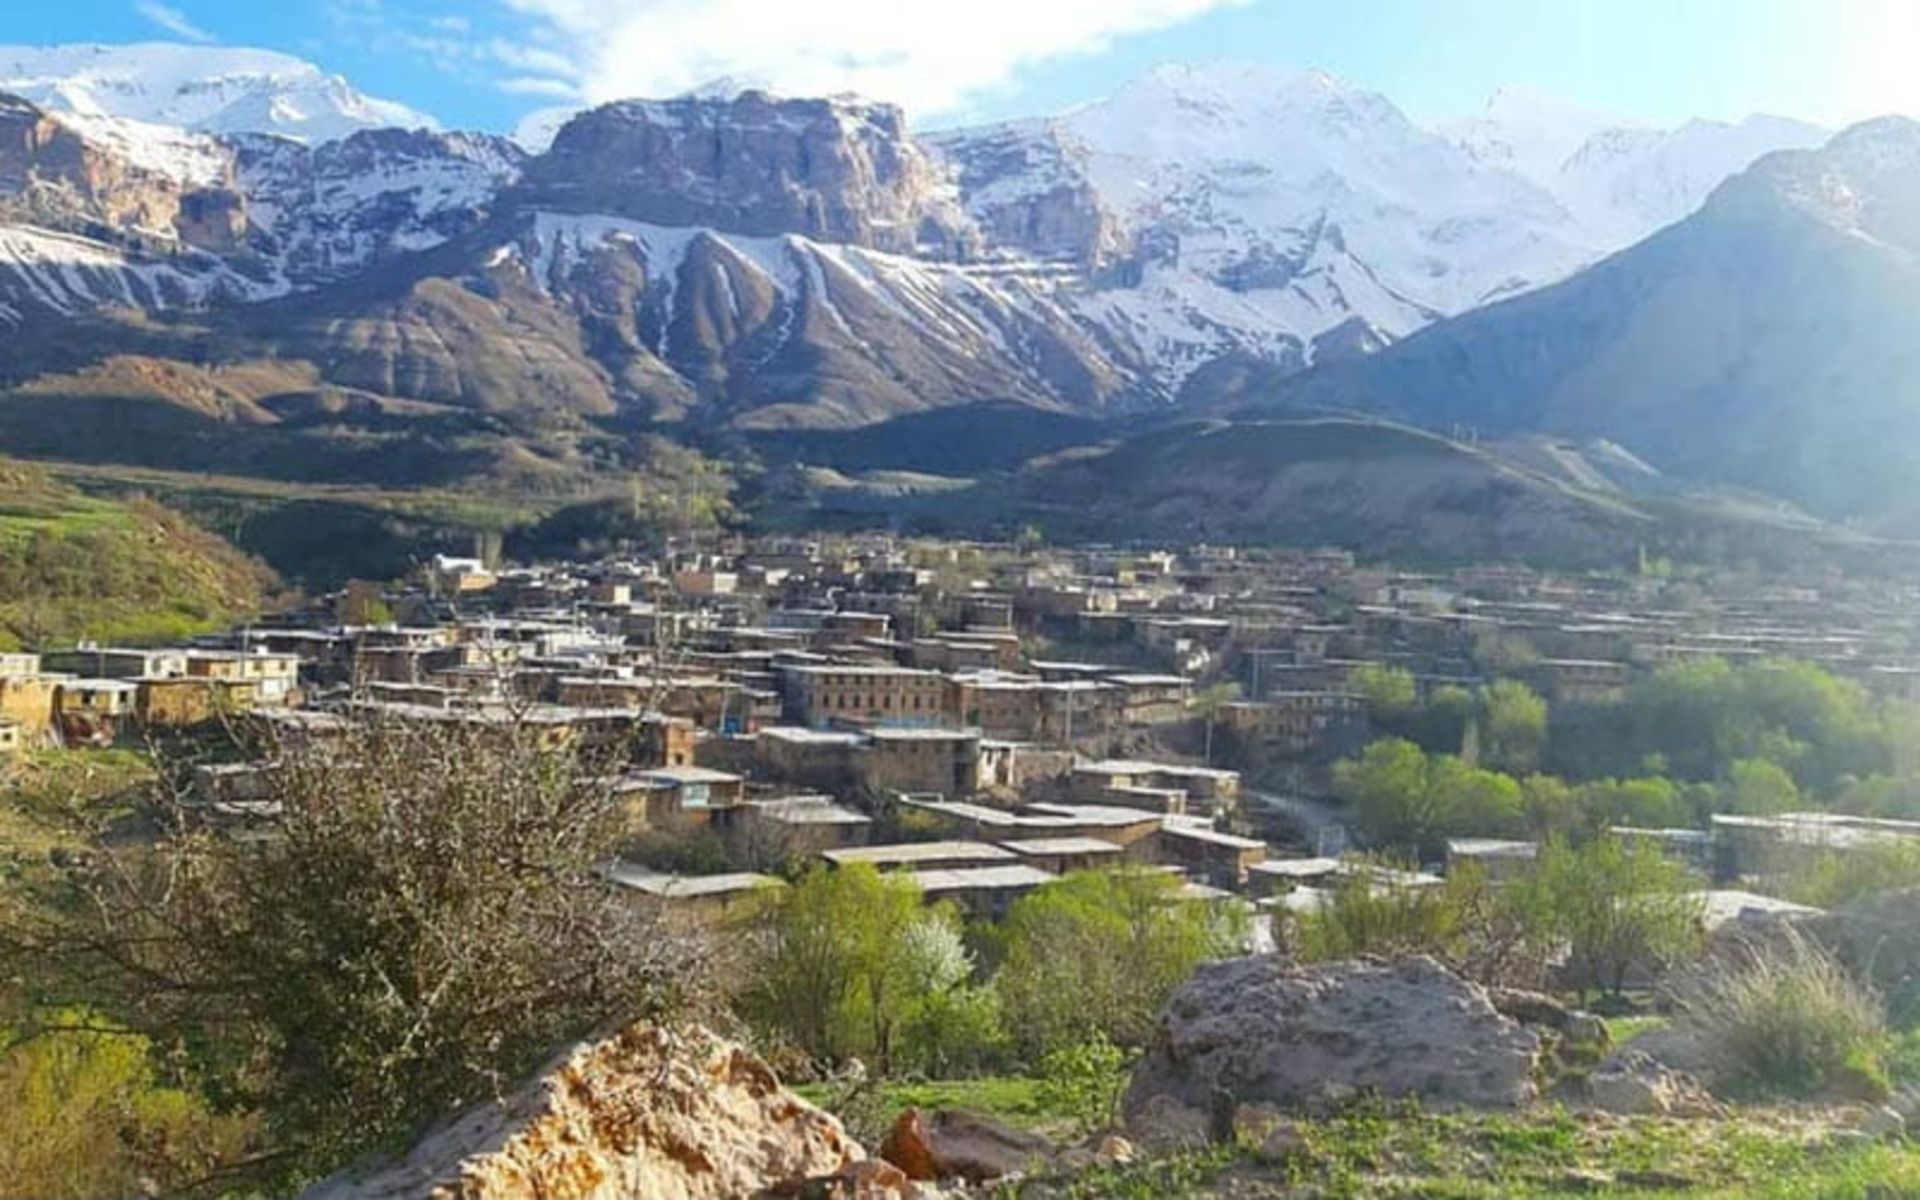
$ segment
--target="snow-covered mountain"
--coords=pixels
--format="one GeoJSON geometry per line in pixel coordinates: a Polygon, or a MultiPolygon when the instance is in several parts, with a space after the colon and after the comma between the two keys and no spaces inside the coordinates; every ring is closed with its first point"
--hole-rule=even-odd
{"type": "Polygon", "coordinates": [[[495,135],[434,133],[428,119],[283,55],[220,47],[0,48],[0,94],[13,93],[0,125],[0,324],[103,306],[219,308],[313,292],[345,324],[352,304],[435,273],[495,306],[494,286],[527,256],[542,323],[578,331],[540,350],[585,358],[569,369],[610,403],[721,415],[740,423],[864,422],[931,405],[998,399],[1096,409],[1157,402],[1381,348],[1437,321],[1560,279],[1686,214],[1719,181],[1768,149],[1817,139],[1813,129],[1774,118],[1656,130],[1510,92],[1469,122],[1426,129],[1383,98],[1323,74],[1227,65],[1159,67],[1106,99],[1059,116],[912,137],[898,108],[855,98],[789,99],[713,86],[669,101],[626,101],[529,124],[521,145],[495,135]]]}
{"type": "Polygon", "coordinates": [[[1225,353],[1310,363],[1323,346],[1388,343],[1433,321],[1552,282],[1688,214],[1722,180],[1769,150],[1817,143],[1820,131],[1795,122],[1759,117],[1734,126],[1694,121],[1671,132],[1628,126],[1609,116],[1522,92],[1504,92],[1475,119],[1433,129],[1418,126],[1383,96],[1348,86],[1322,72],[1282,73],[1256,67],[1163,65],[1107,99],[1052,119],[942,132],[927,139],[955,170],[967,209],[1002,245],[1045,256],[1080,255],[1095,286],[1073,301],[1078,313],[1138,347],[1164,388],[1176,388],[1191,370],[1225,353]]]}
{"type": "Polygon", "coordinates": [[[1830,136],[1823,128],[1782,116],[1752,115],[1736,123],[1695,119],[1666,130],[1627,117],[1573,105],[1532,89],[1508,88],[1495,93],[1481,114],[1438,127],[1480,163],[1512,170],[1552,193],[1585,232],[1586,237],[1610,250],[1622,248],[1695,212],[1716,186],[1774,150],[1815,148],[1830,136]]]}
{"type": "Polygon", "coordinates": [[[46,109],[87,118],[111,118],[208,134],[269,133],[313,144],[374,128],[438,128],[434,119],[398,103],[365,96],[342,79],[298,58],[263,50],[163,43],[127,45],[0,46],[0,91],[27,99],[46,109]]]}

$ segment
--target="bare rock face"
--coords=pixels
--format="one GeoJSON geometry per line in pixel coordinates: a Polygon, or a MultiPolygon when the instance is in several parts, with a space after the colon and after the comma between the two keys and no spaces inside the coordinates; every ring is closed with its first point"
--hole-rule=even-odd
{"type": "Polygon", "coordinates": [[[923,139],[949,168],[971,214],[992,245],[1026,251],[1041,258],[1070,260],[1097,274],[1115,265],[1133,252],[1132,238],[1117,215],[1106,205],[1086,174],[1086,152],[1059,122],[1031,122],[988,130],[932,135],[923,139]]]}
{"type": "MultiPolygon", "coordinates": [[[[207,224],[212,210],[229,207],[239,210],[237,229],[245,231],[244,203],[237,194],[221,189],[200,189],[193,212],[182,218],[182,181],[143,167],[91,141],[40,108],[16,97],[0,95],[0,197],[25,208],[32,221],[60,228],[79,228],[91,223],[165,239],[178,234],[191,243],[207,224]]],[[[213,224],[232,224],[235,219],[223,217],[213,224]]]]}
{"type": "MultiPolygon", "coordinates": [[[[638,1023],[610,1037],[574,1048],[506,1102],[477,1107],[440,1128],[400,1161],[368,1177],[336,1176],[305,1193],[308,1200],[703,1200],[805,1190],[806,1181],[848,1175],[866,1156],[835,1119],[784,1089],[762,1060],[704,1030],[680,1033],[638,1023]]],[[[865,1178],[849,1194],[892,1194],[865,1178]]]]}
{"type": "Polygon", "coordinates": [[[613,103],[579,114],[560,130],[548,152],[528,166],[521,201],[530,207],[601,213],[670,226],[699,226],[755,236],[793,234],[887,251],[965,258],[978,240],[940,186],[939,176],[907,137],[902,113],[894,106],[847,99],[779,99],[757,90],[725,100],[703,97],[613,103]]]}
{"type": "Polygon", "coordinates": [[[1160,1019],[1158,1035],[1132,1078],[1124,1103],[1130,1130],[1146,1135],[1152,1112],[1171,1102],[1202,1113],[1227,1104],[1265,1104],[1284,1111],[1320,1111],[1363,1093],[1414,1099],[1433,1107],[1517,1108],[1536,1099],[1535,1073],[1543,1049],[1538,1035],[1496,1010],[1485,991],[1425,956],[1392,963],[1360,961],[1296,967],[1272,955],[1207,964],[1173,997],[1160,1019]]]}

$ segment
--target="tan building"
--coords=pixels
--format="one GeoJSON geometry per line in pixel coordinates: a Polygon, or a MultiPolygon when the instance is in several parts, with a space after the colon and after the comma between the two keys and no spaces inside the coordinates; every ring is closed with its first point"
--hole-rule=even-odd
{"type": "Polygon", "coordinates": [[[945,680],[935,672],[877,665],[840,665],[825,664],[783,667],[788,718],[808,726],[933,726],[941,723],[945,697],[945,680]]]}
{"type": "Polygon", "coordinates": [[[1067,836],[1004,841],[1000,845],[1014,853],[1027,864],[1055,874],[1061,874],[1116,865],[1124,858],[1124,848],[1115,842],[1088,836],[1067,836]]]}
{"type": "Polygon", "coordinates": [[[37,654],[22,652],[0,652],[0,677],[39,675],[42,671],[41,657],[37,654]]]}
{"type": "Polygon", "coordinates": [[[1178,867],[1202,879],[1232,888],[1244,887],[1251,867],[1265,860],[1268,848],[1264,842],[1218,831],[1205,824],[1171,820],[1166,822],[1152,840],[1150,852],[1155,861],[1178,867]]]}
{"type": "Polygon", "coordinates": [[[190,677],[148,678],[136,680],[137,689],[134,708],[135,719],[142,725],[157,728],[183,728],[203,724],[222,716],[247,712],[256,706],[258,684],[249,680],[190,677]]]}
{"type": "Polygon", "coordinates": [[[1071,792],[1077,801],[1093,804],[1116,803],[1133,807],[1159,808],[1163,811],[1209,814],[1233,810],[1238,804],[1241,778],[1236,771],[1134,760],[1099,760],[1074,766],[1071,775],[1071,792]],[[1152,803],[1154,797],[1177,796],[1182,802],[1168,809],[1152,803]]]}
{"type": "Polygon", "coordinates": [[[637,898],[660,906],[669,921],[689,926],[707,926],[725,923],[740,912],[750,912],[766,892],[786,886],[775,877],[748,872],[701,876],[664,874],[623,860],[606,868],[606,878],[637,898]]]}
{"type": "Polygon", "coordinates": [[[963,797],[979,790],[980,736],[977,730],[902,728],[878,728],[868,731],[867,741],[854,756],[855,779],[872,795],[899,792],[930,792],[963,797]]]}
{"type": "Polygon", "coordinates": [[[58,687],[65,677],[51,674],[0,676],[0,719],[10,720],[19,726],[21,739],[28,744],[35,744],[46,739],[53,728],[55,718],[58,687]]]}
{"type": "Polygon", "coordinates": [[[654,768],[636,773],[622,782],[620,790],[628,799],[629,827],[665,828],[713,824],[717,815],[737,807],[744,802],[744,779],[732,773],[691,765],[654,768]]]}
{"type": "Polygon", "coordinates": [[[110,745],[118,735],[121,723],[133,715],[138,692],[138,683],[130,680],[71,678],[60,680],[55,699],[56,723],[64,740],[69,744],[110,745]]]}
{"type": "Polygon", "coordinates": [[[1112,733],[1123,723],[1122,693],[1117,687],[1088,680],[1049,681],[994,673],[957,674],[947,681],[947,718],[965,726],[980,728],[987,737],[1055,744],[1112,733]]]}
{"type": "Polygon", "coordinates": [[[1316,754],[1338,757],[1358,750],[1367,740],[1369,725],[1365,699],[1355,694],[1325,691],[1270,692],[1264,700],[1232,703],[1222,707],[1218,719],[1220,727],[1254,744],[1297,755],[1316,754]]]}
{"type": "Polygon", "coordinates": [[[1107,676],[1104,681],[1121,688],[1124,720],[1129,724],[1140,725],[1165,724],[1181,721],[1189,715],[1187,707],[1190,693],[1190,681],[1183,676],[1152,674],[1126,673],[1107,676]]]}
{"type": "Polygon", "coordinates": [[[299,659],[297,655],[260,652],[194,650],[187,653],[185,660],[185,673],[188,677],[253,684],[254,702],[262,704],[288,703],[294,697],[298,684],[299,659]]]}
{"type": "Polygon", "coordinates": [[[835,791],[852,786],[855,777],[854,756],[864,740],[856,732],[815,729],[799,726],[775,726],[760,729],[754,739],[755,762],[761,772],[774,778],[806,787],[835,791]]]}
{"type": "Polygon", "coordinates": [[[913,869],[910,873],[927,903],[946,902],[954,904],[971,920],[992,921],[1003,919],[1014,902],[1058,877],[1025,861],[1011,864],[950,868],[913,869]]]}

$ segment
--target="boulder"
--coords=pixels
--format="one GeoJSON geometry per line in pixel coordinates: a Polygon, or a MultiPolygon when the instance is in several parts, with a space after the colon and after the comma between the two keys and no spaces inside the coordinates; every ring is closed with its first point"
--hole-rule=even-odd
{"type": "Polygon", "coordinates": [[[1126,1125],[1129,1138],[1138,1145],[1163,1153],[1194,1149],[1206,1146],[1211,1142],[1210,1119],[1206,1111],[1187,1105],[1168,1094],[1154,1094],[1127,1108],[1126,1125]]]}
{"type": "Polygon", "coordinates": [[[1677,1117],[1704,1117],[1720,1115],[1723,1110],[1703,1084],[1688,1074],[1665,1065],[1643,1051],[1628,1049],[1603,1062],[1588,1075],[1584,1083],[1585,1101],[1593,1109],[1614,1114],[1677,1117]]]}
{"type": "Polygon", "coordinates": [[[1283,1111],[1323,1111],[1365,1093],[1412,1099],[1440,1108],[1516,1108],[1534,1101],[1542,1043],[1538,1034],[1496,1010],[1486,991],[1425,956],[1393,962],[1351,961],[1298,967],[1269,954],[1205,965],[1175,994],[1161,1015],[1153,1043],[1134,1073],[1124,1103],[1130,1132],[1138,1135],[1154,1104],[1170,1102],[1201,1113],[1211,1111],[1216,1093],[1224,1092],[1240,1104],[1267,1104],[1283,1111]]]}
{"type": "Polygon", "coordinates": [[[951,1179],[981,1182],[1022,1174],[1053,1161],[1055,1148],[1047,1139],[961,1110],[942,1110],[927,1114],[918,1109],[907,1109],[895,1120],[880,1149],[880,1156],[902,1170],[910,1179],[927,1181],[951,1179]]]}
{"type": "MultiPolygon", "coordinates": [[[[304,1194],[307,1200],[711,1200],[768,1193],[804,1194],[808,1180],[841,1175],[867,1157],[836,1119],[783,1088],[764,1061],[705,1030],[674,1030],[641,1022],[566,1052],[510,1097],[473,1108],[435,1130],[403,1158],[369,1174],[346,1173],[324,1181],[304,1194]]],[[[878,1181],[867,1177],[859,1190],[828,1194],[884,1196],[878,1181]]]]}

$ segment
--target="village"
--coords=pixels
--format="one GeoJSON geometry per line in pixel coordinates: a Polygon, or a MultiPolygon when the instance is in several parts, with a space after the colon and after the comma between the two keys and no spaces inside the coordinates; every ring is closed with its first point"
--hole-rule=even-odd
{"type": "MultiPolygon", "coordinates": [[[[1533,858],[1536,842],[1512,837],[1449,837],[1443,857],[1392,865],[1360,856],[1332,772],[1377,736],[1377,714],[1355,673],[1383,666],[1407,673],[1421,694],[1515,677],[1554,706],[1607,705],[1648,672],[1674,662],[1803,660],[1888,698],[1920,697],[1912,599],[1885,582],[1772,585],[1725,593],[1655,575],[1560,575],[1507,565],[1422,574],[1359,564],[1345,551],[1052,549],[869,537],[747,540],[721,548],[674,548],[654,559],[503,568],[442,556],[393,586],[360,585],[192,645],[134,649],[94,645],[0,656],[0,754],[53,744],[80,751],[247,720],[282,738],[319,738],[368,718],[530,726],[559,743],[615,750],[630,841],[606,877],[693,920],[714,919],[810,862],[908,873],[929,901],[951,901],[973,920],[1000,918],[1019,897],[1068,872],[1129,863],[1178,875],[1184,898],[1311,912],[1348,876],[1420,887],[1467,860],[1495,876],[1533,858]]],[[[1809,812],[1723,813],[1700,827],[1614,827],[1615,835],[1660,844],[1711,880],[1709,920],[1799,907],[1744,888],[1796,850],[1823,854],[1920,836],[1920,823],[1809,812]]],[[[219,829],[270,830],[269,761],[221,761],[196,767],[190,799],[198,818],[219,829]]]]}

